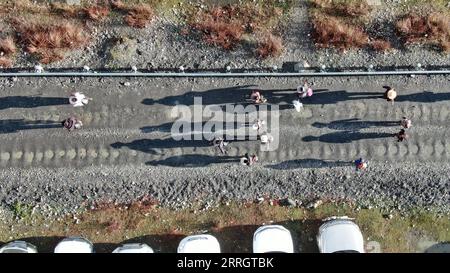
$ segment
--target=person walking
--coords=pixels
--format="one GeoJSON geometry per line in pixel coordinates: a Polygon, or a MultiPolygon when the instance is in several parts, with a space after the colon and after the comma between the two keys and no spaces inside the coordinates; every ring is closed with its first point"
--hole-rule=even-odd
{"type": "Polygon", "coordinates": [[[401,126],[406,129],[410,128],[412,124],[411,120],[406,118],[407,117],[403,117],[401,121],[401,126]]]}
{"type": "Polygon", "coordinates": [[[405,130],[403,129],[401,129],[400,132],[395,135],[395,137],[397,137],[398,142],[402,142],[404,140],[408,138],[408,135],[407,135],[405,130]]]}
{"type": "Polygon", "coordinates": [[[264,103],[267,101],[260,93],[258,90],[252,90],[250,97],[250,98],[253,102],[257,104],[264,103]]]}
{"type": "Polygon", "coordinates": [[[392,88],[389,86],[383,86],[383,88],[385,88],[384,98],[388,101],[391,101],[393,105],[394,103],[394,101],[397,96],[397,93],[394,88],[392,88]]]}
{"type": "Polygon", "coordinates": [[[75,93],[71,93],[69,97],[69,103],[74,107],[80,107],[88,104],[89,100],[92,100],[92,98],[90,98],[86,97],[83,93],[79,92],[73,92],[75,93]]]}
{"type": "Polygon", "coordinates": [[[226,147],[228,144],[228,142],[225,142],[223,138],[221,137],[214,137],[212,144],[219,149],[222,154],[227,154],[226,147]]]}
{"type": "Polygon", "coordinates": [[[356,169],[357,170],[363,170],[367,168],[368,166],[368,162],[362,158],[360,158],[354,161],[356,169]]]}
{"type": "Polygon", "coordinates": [[[241,164],[245,165],[250,166],[257,162],[258,161],[258,157],[255,155],[249,156],[249,155],[247,152],[241,159],[241,161],[240,159],[241,164]]]}
{"type": "Polygon", "coordinates": [[[253,123],[252,128],[257,131],[258,135],[262,130],[263,132],[263,126],[267,123],[264,120],[258,119],[253,123]]]}
{"type": "Polygon", "coordinates": [[[63,127],[67,129],[70,132],[76,129],[80,129],[83,125],[81,121],[82,120],[77,119],[77,118],[72,116],[61,122],[63,127]]]}
{"type": "Polygon", "coordinates": [[[300,99],[307,98],[305,97],[310,97],[313,95],[313,91],[309,84],[307,80],[305,80],[303,85],[298,86],[297,89],[297,97],[300,99]]]}

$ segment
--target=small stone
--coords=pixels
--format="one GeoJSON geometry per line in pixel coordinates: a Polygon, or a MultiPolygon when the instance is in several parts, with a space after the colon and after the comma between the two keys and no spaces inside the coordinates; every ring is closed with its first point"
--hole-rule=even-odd
{"type": "Polygon", "coordinates": [[[125,86],[129,86],[132,84],[129,82],[124,82],[123,85],[125,86]]]}
{"type": "Polygon", "coordinates": [[[279,204],[281,205],[279,206],[294,207],[296,206],[296,202],[293,200],[289,198],[285,198],[285,199],[280,200],[279,204]]]}
{"type": "Polygon", "coordinates": [[[320,206],[323,202],[322,200],[318,199],[308,204],[307,207],[310,209],[315,209],[320,206]]]}

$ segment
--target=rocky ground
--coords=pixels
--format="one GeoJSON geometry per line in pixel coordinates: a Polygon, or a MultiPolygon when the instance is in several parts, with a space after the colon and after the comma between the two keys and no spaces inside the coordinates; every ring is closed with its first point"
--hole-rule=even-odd
{"type": "Polygon", "coordinates": [[[41,208],[52,207],[63,212],[73,211],[85,204],[101,201],[126,202],[147,195],[170,207],[184,207],[197,200],[211,204],[226,200],[256,200],[261,197],[274,198],[290,198],[305,206],[318,199],[348,200],[364,206],[376,206],[384,209],[405,211],[415,208],[425,208],[447,213],[449,209],[448,163],[450,158],[450,146],[448,142],[448,106],[447,77],[419,77],[311,79],[316,83],[316,93],[305,105],[305,110],[298,114],[290,104],[298,79],[121,79],[57,79],[34,80],[30,79],[3,80],[0,101],[2,118],[1,141],[0,199],[4,205],[11,206],[18,203],[37,205],[41,208]],[[268,99],[280,107],[280,148],[272,152],[260,152],[257,141],[231,142],[228,156],[221,156],[204,141],[172,141],[169,132],[174,119],[169,116],[175,104],[191,105],[194,94],[201,96],[205,104],[240,102],[249,92],[248,85],[259,86],[268,99]],[[388,122],[398,120],[404,115],[410,116],[414,125],[408,141],[398,144],[391,135],[399,130],[388,122]],[[95,99],[83,109],[74,109],[67,105],[65,95],[76,87],[95,99]],[[70,114],[75,114],[85,122],[85,128],[70,134],[56,126],[45,127],[56,123],[70,114]],[[380,98],[380,86],[387,83],[397,86],[401,92],[395,106],[380,98]],[[251,168],[238,164],[239,158],[246,152],[257,152],[261,162],[251,168]],[[361,155],[370,161],[369,169],[362,172],[355,172],[352,162],[361,155]],[[156,102],[147,103],[150,97],[156,102]]]}
{"type": "MultiPolygon", "coordinates": [[[[324,65],[335,68],[366,67],[371,64],[376,68],[396,66],[414,66],[420,62],[424,67],[431,66],[447,66],[450,60],[450,54],[443,54],[427,46],[413,45],[404,47],[395,33],[395,20],[412,7],[406,8],[404,3],[397,1],[373,1],[375,10],[371,16],[372,20],[367,25],[368,32],[375,37],[383,37],[392,43],[394,50],[384,53],[378,53],[367,49],[343,51],[331,49],[316,49],[311,36],[312,31],[308,11],[307,1],[295,1],[293,8],[284,16],[275,32],[283,38],[285,49],[283,54],[279,57],[262,60],[256,56],[253,48],[246,45],[238,46],[236,50],[228,51],[207,45],[194,35],[182,35],[181,30],[186,26],[179,10],[175,8],[169,10],[169,14],[157,16],[147,28],[141,29],[134,29],[123,25],[120,18],[110,18],[106,24],[89,24],[92,30],[92,41],[86,49],[70,52],[64,60],[47,65],[45,67],[60,68],[80,68],[86,65],[94,69],[128,69],[132,66],[142,69],[176,69],[181,66],[190,69],[223,69],[229,65],[234,69],[258,69],[275,66],[288,68],[290,63],[307,61],[311,66],[317,67],[324,65]]],[[[32,67],[37,63],[31,60],[29,56],[19,53],[14,67],[32,67]]],[[[423,13],[428,13],[428,8],[415,9],[423,13]]]]}

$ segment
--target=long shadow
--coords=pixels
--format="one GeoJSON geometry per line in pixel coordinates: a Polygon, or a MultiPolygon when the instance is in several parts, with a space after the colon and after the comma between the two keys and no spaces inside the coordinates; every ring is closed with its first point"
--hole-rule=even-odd
{"type": "Polygon", "coordinates": [[[32,121],[27,121],[23,119],[11,119],[9,120],[4,120],[0,121],[0,133],[6,134],[7,133],[14,133],[18,132],[22,130],[41,129],[59,128],[63,128],[61,122],[57,121],[44,121],[40,120],[32,121]]]}
{"type": "Polygon", "coordinates": [[[176,253],[179,242],[186,236],[179,234],[163,234],[159,235],[148,235],[136,237],[122,242],[122,244],[131,243],[145,243],[151,247],[155,252],[160,253],[176,253]]]}
{"type": "Polygon", "coordinates": [[[359,100],[376,99],[383,98],[383,92],[349,92],[344,90],[336,91],[328,91],[320,92],[317,89],[311,97],[307,98],[303,101],[306,104],[321,104],[319,105],[328,104],[333,104],[339,102],[347,101],[352,100],[359,100]]]}
{"type": "Polygon", "coordinates": [[[446,101],[450,100],[450,92],[448,93],[436,93],[428,91],[424,91],[424,92],[417,93],[405,95],[399,95],[396,99],[396,101],[401,102],[408,101],[415,102],[432,103],[442,101],[446,101]]]}
{"type": "Polygon", "coordinates": [[[33,108],[37,107],[46,106],[60,105],[69,104],[68,98],[58,97],[39,97],[17,96],[10,96],[8,97],[0,97],[0,110],[11,108],[33,108]]]}
{"type": "MultiPolygon", "coordinates": [[[[296,97],[294,91],[297,89],[261,89],[254,85],[247,85],[243,86],[240,86],[221,88],[195,92],[193,91],[188,92],[181,95],[172,96],[168,96],[158,100],[147,98],[142,101],[143,104],[148,105],[161,104],[170,106],[181,105],[192,105],[194,102],[194,97],[202,97],[202,105],[214,105],[237,104],[251,104],[250,97],[251,91],[256,89],[260,91],[260,93],[268,99],[268,104],[290,103],[296,97]],[[279,94],[279,92],[285,92],[288,91],[292,93],[279,94]]],[[[324,91],[329,89],[319,89],[315,92],[324,91]]]]}
{"type": "Polygon", "coordinates": [[[379,127],[383,127],[400,126],[400,121],[362,121],[356,117],[351,119],[339,120],[326,123],[316,122],[312,124],[313,127],[320,128],[327,128],[337,130],[357,130],[366,128],[379,127]]]}
{"type": "Polygon", "coordinates": [[[366,139],[372,139],[383,138],[394,137],[396,134],[388,133],[374,133],[370,132],[368,133],[364,133],[352,131],[343,131],[339,132],[328,133],[317,137],[315,136],[306,136],[302,138],[303,141],[308,142],[318,141],[322,142],[331,143],[351,143],[352,141],[356,141],[366,139]]]}
{"type": "Polygon", "coordinates": [[[353,162],[337,161],[329,161],[317,159],[313,159],[309,158],[307,159],[302,159],[285,161],[277,164],[272,165],[268,165],[265,167],[272,169],[280,170],[284,170],[302,168],[329,168],[334,167],[353,166],[353,162]]]}
{"type": "Polygon", "coordinates": [[[204,147],[211,146],[208,141],[204,140],[182,140],[178,141],[171,138],[165,139],[143,139],[135,140],[129,143],[118,142],[111,144],[111,147],[117,149],[124,147],[134,150],[152,154],[159,154],[155,149],[179,148],[196,147],[204,147]]]}
{"type": "Polygon", "coordinates": [[[227,163],[239,162],[239,157],[227,156],[221,156],[199,155],[192,154],[188,155],[183,155],[171,157],[163,160],[155,161],[150,161],[145,163],[146,165],[157,166],[161,165],[173,167],[204,167],[210,165],[210,164],[227,163]]]}

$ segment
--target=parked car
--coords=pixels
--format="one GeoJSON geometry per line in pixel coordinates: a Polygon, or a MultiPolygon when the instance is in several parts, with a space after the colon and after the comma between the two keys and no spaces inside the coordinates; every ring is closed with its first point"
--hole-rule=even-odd
{"type": "Polygon", "coordinates": [[[253,253],[271,253],[275,252],[288,253],[293,253],[294,251],[293,242],[291,234],[287,229],[280,225],[266,225],[258,228],[255,232],[253,236],[253,253]]]}
{"type": "Polygon", "coordinates": [[[54,253],[92,253],[94,252],[92,243],[86,239],[81,237],[68,237],[59,242],[55,248],[54,253]]]}
{"type": "Polygon", "coordinates": [[[318,247],[321,253],[364,253],[364,243],[363,236],[358,226],[349,218],[345,216],[343,217],[334,217],[336,216],[324,219],[325,223],[320,226],[317,238],[318,247]]]}
{"type": "Polygon", "coordinates": [[[217,239],[211,235],[205,234],[203,235],[194,235],[188,236],[182,240],[179,244],[177,252],[180,253],[221,253],[220,245],[217,239]]]}
{"type": "Polygon", "coordinates": [[[113,253],[154,253],[153,249],[151,247],[144,243],[132,243],[128,244],[124,244],[113,251],[113,253]]]}
{"type": "Polygon", "coordinates": [[[37,250],[35,246],[31,244],[24,241],[14,241],[8,243],[2,247],[0,249],[0,253],[37,253],[37,250]]]}

